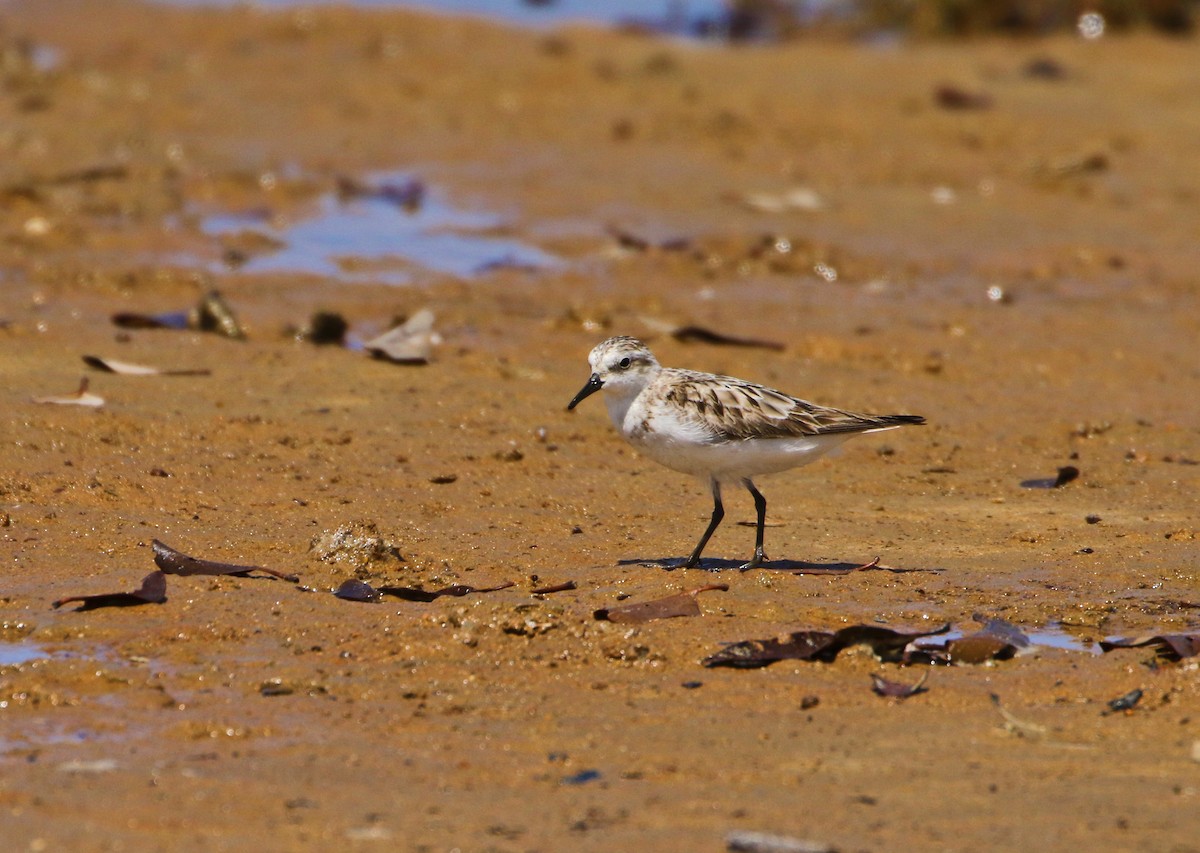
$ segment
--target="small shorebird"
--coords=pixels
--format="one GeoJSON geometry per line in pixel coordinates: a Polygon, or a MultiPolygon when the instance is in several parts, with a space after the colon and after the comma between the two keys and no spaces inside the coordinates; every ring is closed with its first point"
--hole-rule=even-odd
{"type": "Polygon", "coordinates": [[[590,353],[591,378],[568,405],[569,411],[592,394],[603,389],[610,418],[626,440],[645,455],[671,469],[703,478],[710,483],[714,504],[711,520],[684,567],[697,567],[706,544],[724,517],[721,484],[735,482],[747,487],[753,498],[757,512],[756,547],[752,558],[742,569],[758,567],[766,560],[763,549],[766,501],[753,482],[753,477],[780,472],[810,463],[855,435],[925,422],[923,417],[914,415],[868,415],[820,406],[754,383],[730,377],[661,366],[645,344],[633,337],[617,336],[598,344],[590,353]]]}

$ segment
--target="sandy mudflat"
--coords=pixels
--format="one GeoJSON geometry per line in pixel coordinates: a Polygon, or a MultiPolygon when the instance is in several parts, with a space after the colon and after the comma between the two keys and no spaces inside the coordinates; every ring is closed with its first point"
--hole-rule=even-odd
{"type": "Polygon", "coordinates": [[[1148,649],[1094,654],[1097,639],[1199,629],[1200,293],[1200,55],[1194,43],[1146,36],[870,46],[810,42],[732,49],[575,28],[548,34],[397,12],[181,10],[116,2],[6,3],[0,133],[0,833],[11,850],[720,850],[735,829],[778,833],[842,850],[1200,850],[1200,683],[1195,660],[1156,666],[1148,649]],[[760,484],[770,504],[766,571],[736,572],[753,545],[750,498],[732,491],[705,570],[666,571],[653,562],[687,555],[709,516],[707,489],[635,455],[613,432],[599,399],[566,413],[595,342],[617,333],[647,336],[664,363],[747,377],[844,409],[925,414],[930,425],[856,440],[838,456],[760,484]],[[380,258],[341,258],[346,275],[253,270],[273,248],[250,231],[211,234],[210,216],[301,223],[345,176],[415,175],[450,206],[496,215],[483,237],[519,241],[559,259],[548,269],[503,266],[466,279],[380,258]],[[831,663],[784,661],[753,671],[700,666],[722,643],[857,623],[975,630],[972,614],[1002,618],[1055,644],[991,665],[904,668],[851,648],[831,663]],[[319,310],[341,312],[360,339],[428,306],[443,340],[426,367],[400,366],[294,340],[285,332],[319,310]],[[194,555],[299,574],[302,587],[268,578],[169,577],[165,604],[74,612],[49,606],[61,597],[133,590],[151,569],[154,538],[194,555]],[[112,314],[184,310],[217,286],[247,329],[241,342],[205,332],[117,329],[112,314]],[[592,611],[725,582],[698,599],[704,615],[629,626],[596,621],[592,611]],[[514,586],[460,598],[351,604],[328,593],[347,578],[419,588],[514,586]],[[783,351],[677,342],[652,322],[688,323],[785,344],[783,351]],[[346,524],[377,533],[380,549],[324,561],[310,543],[346,524]],[[119,377],[86,368],[83,354],[169,368],[208,368],[210,376],[119,377]],[[871,694],[871,673],[913,684],[928,670],[927,692],[900,702],[871,694]],[[71,392],[86,373],[101,409],[33,404],[32,397],[71,392]],[[795,566],[852,566],[875,558],[906,572],[790,574],[795,566]],[[938,87],[988,99],[986,109],[939,106],[938,87]],[[1081,476],[1060,489],[1022,487],[1070,464],[1081,476]],[[1109,699],[1142,689],[1134,711],[1106,714],[1109,699]],[[1035,59],[1050,60],[1059,77],[1028,74],[1035,59]],[[569,581],[577,588],[535,597],[532,588],[569,581]],[[409,285],[373,280],[400,267],[409,285]]]}

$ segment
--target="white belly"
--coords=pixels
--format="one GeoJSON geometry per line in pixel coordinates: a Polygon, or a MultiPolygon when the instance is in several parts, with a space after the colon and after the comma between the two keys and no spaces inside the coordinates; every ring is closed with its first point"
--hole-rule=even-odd
{"type": "Polygon", "coordinates": [[[631,443],[647,456],[665,466],[687,474],[729,482],[781,472],[813,462],[848,439],[851,434],[836,434],[807,437],[739,440],[716,443],[701,443],[652,432],[646,432],[636,436],[629,436],[631,443]]]}

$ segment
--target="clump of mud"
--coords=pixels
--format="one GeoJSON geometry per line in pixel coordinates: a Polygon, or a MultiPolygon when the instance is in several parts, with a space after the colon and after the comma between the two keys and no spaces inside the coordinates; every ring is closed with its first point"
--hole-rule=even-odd
{"type": "Polygon", "coordinates": [[[365,574],[366,570],[380,563],[405,562],[397,544],[380,532],[376,524],[367,520],[357,520],[342,524],[335,528],[325,530],[313,538],[310,544],[310,553],[323,562],[351,567],[359,574],[365,574]]]}

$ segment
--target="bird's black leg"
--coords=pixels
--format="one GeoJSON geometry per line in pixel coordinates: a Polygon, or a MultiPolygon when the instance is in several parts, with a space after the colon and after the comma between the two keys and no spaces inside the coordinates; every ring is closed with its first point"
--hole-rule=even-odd
{"type": "Polygon", "coordinates": [[[752,560],[740,568],[744,570],[760,567],[766,559],[764,552],[764,541],[766,510],[766,499],[756,488],[750,479],[745,479],[743,483],[752,495],[757,512],[756,545],[752,560]]]}
{"type": "Polygon", "coordinates": [[[721,496],[720,483],[715,479],[711,481],[714,506],[710,522],[708,526],[690,557],[684,564],[684,568],[693,568],[699,565],[700,557],[711,536],[721,522],[724,516],[724,511],[721,496]]]}

